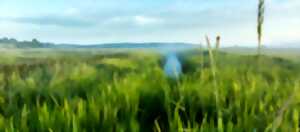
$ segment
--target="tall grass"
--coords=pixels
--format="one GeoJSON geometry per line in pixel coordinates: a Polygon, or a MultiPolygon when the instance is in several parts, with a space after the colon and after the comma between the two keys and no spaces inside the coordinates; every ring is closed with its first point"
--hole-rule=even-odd
{"type": "Polygon", "coordinates": [[[219,101],[218,103],[219,99],[219,92],[217,84],[217,80],[216,69],[216,64],[214,54],[214,50],[212,48],[210,40],[208,36],[206,36],[206,41],[208,49],[210,62],[211,70],[213,77],[214,82],[213,80],[215,94],[216,104],[218,107],[219,101]]]}
{"type": "Polygon", "coordinates": [[[216,38],[216,50],[218,51],[220,47],[221,42],[221,38],[222,37],[218,36],[216,38]]]}
{"type": "Polygon", "coordinates": [[[252,56],[243,56],[220,53],[219,60],[215,65],[222,68],[217,72],[218,82],[218,99],[217,99],[209,53],[201,53],[197,50],[179,53],[179,57],[183,63],[184,73],[180,79],[176,80],[169,79],[163,72],[161,62],[163,58],[156,53],[148,52],[101,53],[91,54],[86,52],[66,53],[55,57],[39,52],[36,57],[24,55],[21,60],[17,57],[15,62],[8,64],[1,64],[0,69],[0,131],[106,131],[209,131],[265,131],[275,129],[279,131],[294,131],[299,130],[299,102],[300,98],[299,85],[299,64],[275,58],[261,57],[262,61],[260,71],[257,70],[256,58],[252,56]],[[279,116],[280,114],[280,123],[275,127],[274,122],[279,116]],[[203,61],[199,62],[200,54],[203,54],[203,61]],[[292,99],[287,103],[292,93],[294,93],[292,99]],[[43,55],[46,58],[38,58],[43,55]]]}
{"type": "Polygon", "coordinates": [[[257,25],[258,42],[258,54],[261,54],[262,47],[262,43],[263,29],[264,18],[265,8],[265,0],[259,0],[258,7],[257,25]]]}

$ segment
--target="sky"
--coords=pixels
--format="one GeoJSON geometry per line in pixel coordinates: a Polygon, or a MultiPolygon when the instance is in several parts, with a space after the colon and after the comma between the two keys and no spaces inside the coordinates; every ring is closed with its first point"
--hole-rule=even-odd
{"type": "MultiPolygon", "coordinates": [[[[257,41],[256,28],[256,20],[258,0],[0,0],[0,37],[4,37],[15,38],[19,40],[30,40],[34,38],[44,42],[83,44],[130,42],[185,42],[199,44],[203,44],[205,35],[207,35],[213,40],[217,35],[221,35],[222,43],[226,46],[231,46],[235,45],[246,46],[256,46],[257,41]]],[[[266,9],[263,41],[265,45],[294,44],[300,42],[300,0],[266,0],[266,9]]]]}

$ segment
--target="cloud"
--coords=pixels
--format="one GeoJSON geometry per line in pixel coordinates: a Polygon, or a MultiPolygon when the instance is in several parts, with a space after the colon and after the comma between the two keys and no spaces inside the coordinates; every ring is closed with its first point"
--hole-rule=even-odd
{"type": "Polygon", "coordinates": [[[102,25],[106,27],[110,27],[120,29],[120,28],[123,29],[129,28],[127,29],[137,28],[144,27],[142,28],[152,27],[152,28],[156,26],[163,25],[165,20],[159,17],[150,16],[138,15],[127,15],[123,16],[118,16],[108,17],[100,22],[100,19],[98,25],[102,25]]]}
{"type": "Polygon", "coordinates": [[[65,10],[64,13],[66,16],[75,16],[80,14],[80,13],[79,9],[75,8],[69,8],[65,10]]]}
{"type": "Polygon", "coordinates": [[[153,24],[159,24],[163,22],[163,20],[161,19],[152,17],[144,16],[142,16],[138,15],[134,17],[134,20],[137,25],[143,26],[153,24]]]}
{"type": "Polygon", "coordinates": [[[19,23],[36,25],[43,26],[47,26],[51,25],[52,26],[69,27],[89,27],[94,25],[97,24],[91,21],[80,18],[78,18],[67,16],[61,16],[49,15],[51,16],[46,16],[28,17],[10,17],[0,18],[0,21],[5,21],[19,23]]]}

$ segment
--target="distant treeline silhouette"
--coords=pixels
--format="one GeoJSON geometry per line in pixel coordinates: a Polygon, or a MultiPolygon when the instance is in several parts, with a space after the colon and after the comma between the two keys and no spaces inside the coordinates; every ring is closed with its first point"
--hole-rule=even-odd
{"type": "Polygon", "coordinates": [[[42,48],[49,47],[54,44],[48,43],[42,43],[37,40],[38,39],[33,39],[30,41],[19,41],[13,38],[9,38],[5,37],[0,39],[0,47],[13,48],[42,48]]]}

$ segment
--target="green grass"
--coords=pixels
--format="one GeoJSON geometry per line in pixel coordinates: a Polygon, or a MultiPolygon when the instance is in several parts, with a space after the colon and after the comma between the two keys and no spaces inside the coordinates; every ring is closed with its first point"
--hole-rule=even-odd
{"type": "MultiPolygon", "coordinates": [[[[265,48],[261,49],[262,54],[266,55],[271,56],[277,57],[294,61],[296,61],[300,62],[299,57],[300,59],[300,48],[265,48]]],[[[226,48],[220,49],[224,52],[232,53],[236,54],[251,55],[255,55],[257,54],[257,50],[256,48],[252,48],[236,47],[228,47],[230,48],[226,48]]]]}
{"type": "Polygon", "coordinates": [[[208,53],[196,50],[179,53],[179,57],[183,64],[184,73],[179,80],[172,80],[165,76],[162,69],[164,58],[153,51],[129,51],[107,52],[94,50],[72,51],[22,51],[12,51],[1,56],[0,61],[0,131],[94,131],[205,131],[273,131],[299,131],[300,91],[299,93],[300,74],[299,63],[278,58],[263,56],[257,62],[257,56],[245,55],[236,55],[225,53],[218,53],[216,57],[216,79],[212,75],[208,53]],[[215,100],[215,89],[213,81],[217,81],[218,101],[215,100]]]}

